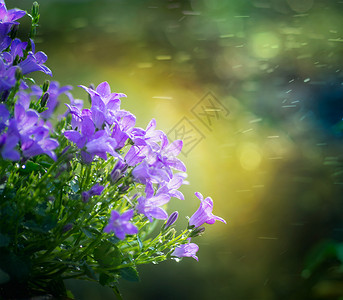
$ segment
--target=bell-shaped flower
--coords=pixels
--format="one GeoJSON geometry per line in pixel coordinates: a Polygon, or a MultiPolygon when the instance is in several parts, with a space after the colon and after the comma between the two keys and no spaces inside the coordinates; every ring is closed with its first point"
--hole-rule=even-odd
{"type": "MultiPolygon", "coordinates": [[[[96,89],[90,88],[80,85],[84,89],[88,92],[91,98],[92,105],[91,108],[92,114],[97,115],[97,120],[107,121],[107,124],[111,125],[115,122],[117,113],[120,109],[121,102],[119,98],[127,96],[121,93],[111,93],[110,85],[106,82],[103,82],[98,85],[96,89]]],[[[99,129],[102,124],[99,122],[94,122],[99,129]]]]}
{"type": "Polygon", "coordinates": [[[26,13],[25,11],[18,9],[13,9],[7,10],[6,6],[4,2],[5,1],[0,1],[0,38],[1,40],[6,37],[6,36],[9,32],[12,26],[12,25],[19,24],[18,22],[14,22],[18,19],[19,19],[25,15],[26,13]]]}
{"type": "Polygon", "coordinates": [[[21,68],[23,75],[33,72],[37,71],[41,71],[48,75],[52,76],[52,73],[50,69],[43,64],[47,61],[47,56],[44,52],[40,51],[34,54],[35,50],[35,46],[33,41],[31,39],[32,50],[28,54],[27,58],[24,60],[20,62],[18,66],[21,68]]]}
{"type": "Polygon", "coordinates": [[[161,206],[165,204],[170,200],[170,196],[167,194],[161,194],[157,196],[154,196],[154,190],[152,184],[148,183],[146,186],[145,193],[146,191],[146,197],[142,196],[138,198],[138,204],[136,208],[138,212],[139,213],[144,214],[149,220],[151,222],[155,219],[159,219],[164,220],[168,218],[168,214],[167,213],[164,209],[159,206],[161,206]]]}
{"type": "Polygon", "coordinates": [[[15,85],[16,81],[15,74],[18,67],[16,66],[12,66],[8,68],[2,59],[0,59],[0,93],[6,91],[7,91],[15,85]]]}
{"type": "Polygon", "coordinates": [[[13,40],[10,47],[10,52],[4,52],[1,54],[3,59],[5,60],[7,64],[11,64],[12,65],[17,56],[21,59],[24,55],[24,50],[25,50],[27,46],[27,42],[23,42],[19,39],[17,38],[13,40]]]}
{"type": "Polygon", "coordinates": [[[0,104],[0,133],[7,127],[10,116],[10,114],[5,104],[0,104]]]}
{"type": "MultiPolygon", "coordinates": [[[[164,169],[159,167],[155,165],[149,165],[147,161],[148,160],[143,160],[142,162],[133,169],[132,174],[135,181],[143,184],[147,184],[147,182],[154,183],[161,183],[168,182],[170,179],[168,174],[164,169]]],[[[143,149],[147,150],[147,147],[143,149]]]]}
{"type": "Polygon", "coordinates": [[[143,145],[133,145],[126,154],[125,156],[125,160],[128,165],[130,166],[134,166],[142,162],[145,157],[146,157],[148,149],[143,145]]]}
{"type": "Polygon", "coordinates": [[[21,147],[24,157],[31,157],[42,154],[46,154],[56,161],[56,154],[52,151],[57,148],[59,144],[57,140],[50,138],[49,135],[50,129],[46,126],[37,126],[31,130],[29,134],[25,136],[21,136],[21,147]]]}
{"type": "Polygon", "coordinates": [[[134,210],[132,209],[125,212],[122,215],[114,209],[111,213],[111,216],[108,225],[104,228],[104,232],[109,233],[112,231],[119,239],[124,240],[127,234],[132,235],[138,233],[138,228],[133,224],[129,222],[132,218],[134,214],[134,210]]]}
{"type": "Polygon", "coordinates": [[[186,173],[175,173],[177,174],[173,174],[173,176],[170,180],[170,181],[161,186],[158,191],[157,194],[164,193],[168,194],[172,197],[179,198],[177,199],[184,200],[184,195],[178,189],[184,184],[188,184],[188,183],[185,179],[187,175],[186,173]]]}
{"type": "Polygon", "coordinates": [[[35,110],[29,109],[26,110],[18,101],[15,106],[14,113],[14,119],[16,123],[15,129],[12,130],[20,137],[21,145],[21,149],[25,157],[30,157],[42,154],[46,154],[55,160],[56,156],[53,150],[59,146],[58,141],[49,137],[50,130],[48,126],[43,123],[45,122],[39,119],[39,114],[35,110]]]}
{"type": "Polygon", "coordinates": [[[7,159],[9,160],[16,161],[20,159],[20,155],[18,151],[15,149],[19,141],[19,135],[16,134],[15,121],[11,120],[9,125],[8,128],[7,132],[0,135],[0,153],[3,159],[7,159]]]}
{"type": "Polygon", "coordinates": [[[100,185],[99,183],[96,183],[90,190],[82,192],[82,201],[84,202],[88,202],[90,197],[97,195],[101,195],[105,187],[100,185]]]}
{"type": "Polygon", "coordinates": [[[156,120],[154,119],[152,119],[147,126],[145,133],[144,139],[145,141],[151,148],[156,150],[160,148],[161,147],[157,144],[160,142],[161,142],[164,134],[162,131],[158,130],[156,130],[156,120]]]}
{"type": "Polygon", "coordinates": [[[188,239],[189,242],[187,244],[183,244],[176,247],[174,251],[173,251],[171,255],[174,256],[181,258],[182,257],[191,257],[198,261],[198,256],[197,258],[196,254],[199,249],[199,247],[198,245],[194,243],[190,243],[190,240],[192,239],[188,239]]]}
{"type": "Polygon", "coordinates": [[[203,197],[201,193],[197,192],[194,194],[200,199],[201,203],[199,209],[193,214],[189,220],[189,225],[192,226],[198,227],[204,224],[204,223],[211,224],[215,223],[216,220],[220,221],[226,224],[226,222],[224,219],[214,215],[212,212],[213,210],[213,200],[209,197],[208,196],[205,200],[203,197]]]}

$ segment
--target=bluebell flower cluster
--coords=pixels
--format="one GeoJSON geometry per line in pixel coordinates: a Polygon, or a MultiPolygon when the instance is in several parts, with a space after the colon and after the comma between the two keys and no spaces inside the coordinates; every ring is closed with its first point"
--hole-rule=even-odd
{"type": "MultiPolygon", "coordinates": [[[[29,266],[32,285],[42,272],[59,274],[59,279],[88,277],[112,286],[121,275],[134,274],[136,265],[152,262],[156,263],[169,258],[192,257],[197,260],[196,252],[200,248],[190,240],[204,232],[203,223],[212,224],[218,220],[225,224],[225,220],[213,214],[213,200],[209,197],[205,198],[199,193],[194,193],[201,201],[199,209],[190,217],[187,229],[177,236],[173,226],[179,217],[177,210],[169,215],[166,208],[172,198],[186,200],[179,188],[188,183],[185,164],[178,158],[184,144],[181,140],[169,141],[166,134],[156,128],[156,122],[153,118],[145,129],[136,126],[136,116],[120,107],[125,94],[112,92],[109,83],[105,81],[94,87],[80,86],[88,95],[91,101],[91,108],[83,108],[83,100],[73,98],[70,86],[62,86],[56,81],[46,81],[41,85],[33,84],[29,74],[38,71],[52,77],[52,72],[45,64],[48,56],[40,51],[36,52],[33,39],[24,42],[14,37],[19,25],[17,21],[27,13],[18,9],[7,10],[4,0],[0,0],[0,164],[4,184],[0,188],[0,195],[3,201],[0,213],[1,217],[0,242],[8,247],[11,256],[22,252],[32,260],[29,266]],[[61,95],[67,96],[71,102],[64,105],[66,112],[57,118],[59,123],[53,122],[61,95]],[[150,239],[151,228],[159,219],[165,221],[157,238],[150,239]],[[103,254],[112,252],[116,259],[104,261],[103,254]],[[16,207],[19,211],[14,213],[12,207],[16,207]]],[[[0,271],[9,275],[7,290],[16,284],[11,268],[1,263],[1,259],[8,259],[6,252],[3,258],[0,253],[0,271]]],[[[34,29],[39,18],[37,4],[30,15],[34,29]]],[[[0,283],[0,297],[3,290],[0,283]]]]}
{"type": "Polygon", "coordinates": [[[37,92],[37,87],[32,87],[31,92],[23,76],[31,73],[35,71],[40,71],[51,76],[52,74],[50,69],[44,65],[47,59],[46,54],[40,51],[35,53],[35,46],[32,39],[30,43],[22,42],[18,39],[11,39],[8,35],[11,31],[14,25],[18,25],[17,20],[24,16],[27,12],[17,9],[7,10],[5,3],[1,0],[0,5],[0,35],[1,39],[0,44],[0,94],[3,103],[0,104],[0,151],[2,159],[19,160],[21,156],[28,158],[42,154],[46,154],[53,159],[57,159],[53,150],[57,148],[58,144],[57,140],[50,137],[52,128],[37,111],[30,107],[31,101],[31,95],[37,93],[42,93],[42,91],[37,92]],[[9,96],[9,90],[15,87],[18,84],[17,97],[13,112],[9,110],[6,101],[9,96]]]}

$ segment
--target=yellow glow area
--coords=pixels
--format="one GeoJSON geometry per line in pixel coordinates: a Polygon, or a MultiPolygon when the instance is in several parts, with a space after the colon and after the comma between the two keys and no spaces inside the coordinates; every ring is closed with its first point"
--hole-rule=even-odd
{"type": "Polygon", "coordinates": [[[260,165],[262,158],[261,153],[259,147],[252,143],[245,143],[240,147],[239,148],[239,153],[238,153],[241,166],[246,170],[251,171],[256,169],[260,165]]]}
{"type": "Polygon", "coordinates": [[[262,58],[270,58],[274,57],[279,53],[280,47],[280,41],[278,37],[273,33],[269,32],[259,32],[261,33],[256,33],[252,38],[252,50],[255,56],[262,58]]]}

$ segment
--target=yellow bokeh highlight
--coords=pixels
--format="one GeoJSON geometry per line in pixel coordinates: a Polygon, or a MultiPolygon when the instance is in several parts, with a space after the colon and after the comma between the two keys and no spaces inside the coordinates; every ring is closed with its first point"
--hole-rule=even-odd
{"type": "Polygon", "coordinates": [[[258,168],[261,162],[262,158],[261,152],[259,148],[256,144],[252,143],[242,143],[244,144],[239,147],[238,148],[238,155],[240,163],[240,164],[245,170],[252,171],[258,168]]]}

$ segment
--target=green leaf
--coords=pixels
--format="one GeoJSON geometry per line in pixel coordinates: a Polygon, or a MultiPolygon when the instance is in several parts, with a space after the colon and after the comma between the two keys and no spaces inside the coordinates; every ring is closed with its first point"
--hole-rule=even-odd
{"type": "Polygon", "coordinates": [[[134,267],[126,267],[128,268],[124,268],[120,269],[120,275],[121,275],[123,279],[134,282],[138,282],[139,280],[139,275],[137,271],[134,267]]]}
{"type": "Polygon", "coordinates": [[[143,244],[141,240],[137,234],[137,240],[139,245],[140,251],[143,247],[143,244]]]}
{"type": "Polygon", "coordinates": [[[21,173],[26,174],[36,171],[38,171],[42,170],[42,166],[38,164],[31,161],[27,161],[25,165],[24,164],[20,171],[21,173]]]}
{"type": "Polygon", "coordinates": [[[31,230],[35,232],[42,233],[47,233],[57,225],[57,221],[56,216],[52,216],[47,215],[46,217],[42,219],[43,220],[38,223],[36,222],[38,221],[30,220],[27,221],[23,224],[25,228],[31,230]]]}
{"type": "Polygon", "coordinates": [[[104,286],[111,286],[112,283],[117,282],[117,281],[114,277],[104,273],[101,273],[99,277],[99,283],[104,286]]]}
{"type": "Polygon", "coordinates": [[[93,239],[94,239],[94,234],[93,234],[88,230],[84,228],[81,229],[82,231],[88,238],[93,239]]]}
{"type": "Polygon", "coordinates": [[[85,261],[83,264],[83,267],[86,275],[90,278],[96,280],[98,280],[97,276],[95,272],[92,268],[93,267],[89,266],[85,261]]]}
{"type": "Polygon", "coordinates": [[[117,238],[118,237],[112,236],[108,239],[112,244],[116,244],[121,240],[117,238]]]}
{"type": "Polygon", "coordinates": [[[114,245],[107,241],[103,241],[99,246],[95,248],[93,253],[94,255],[95,260],[97,260],[100,266],[109,267],[113,267],[118,265],[121,264],[122,258],[122,256],[118,248],[114,245]]]}

